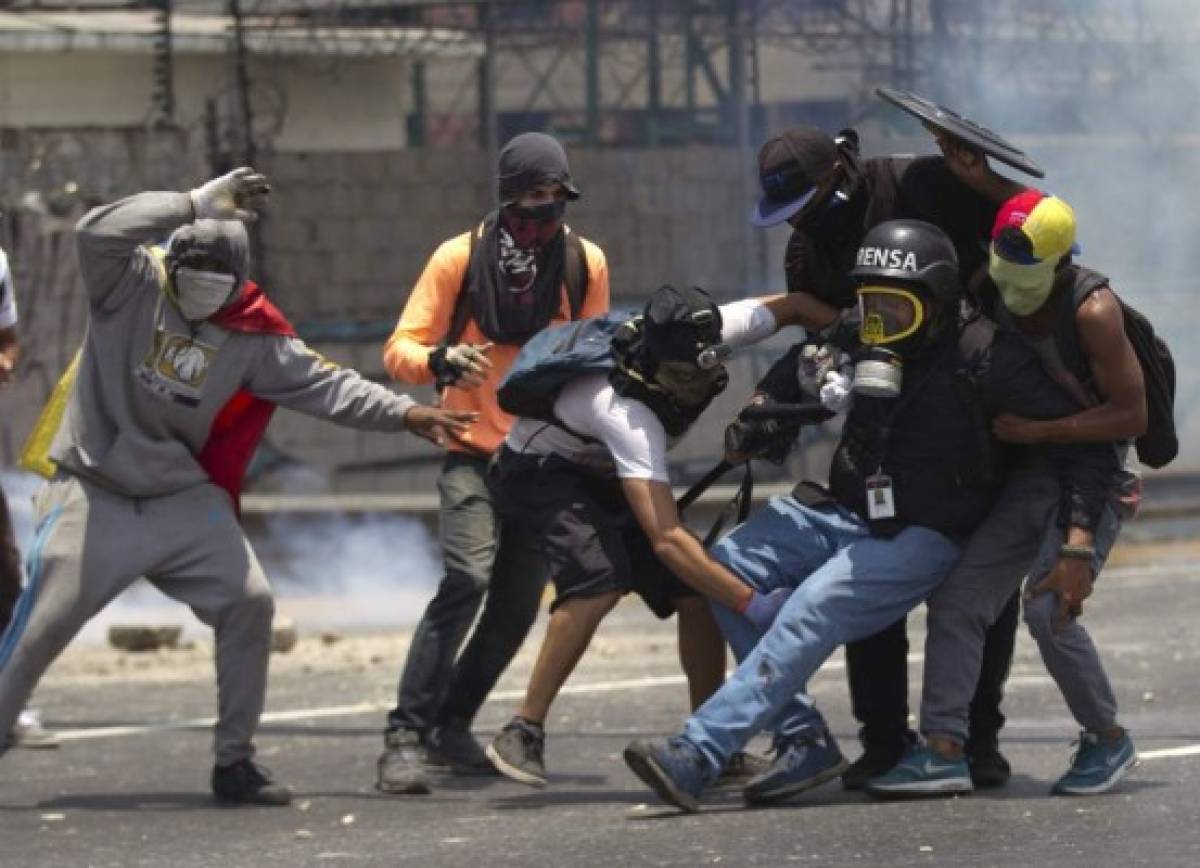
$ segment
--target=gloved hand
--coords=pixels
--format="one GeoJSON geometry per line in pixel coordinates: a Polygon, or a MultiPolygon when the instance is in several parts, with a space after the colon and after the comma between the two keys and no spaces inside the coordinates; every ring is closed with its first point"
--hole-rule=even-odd
{"type": "Polygon", "coordinates": [[[491,342],[478,345],[465,343],[449,346],[441,345],[431,353],[428,364],[430,371],[434,374],[438,390],[448,386],[461,384],[470,387],[477,387],[483,384],[492,364],[486,353],[492,346],[491,342]]]}
{"type": "Polygon", "coordinates": [[[836,414],[847,412],[852,404],[853,400],[852,388],[853,384],[852,376],[838,371],[832,371],[827,374],[824,384],[821,386],[819,395],[821,403],[825,408],[836,414]]]}
{"type": "Polygon", "coordinates": [[[256,209],[262,205],[261,201],[270,191],[270,186],[265,176],[248,167],[241,167],[223,176],[211,180],[189,192],[196,219],[240,220],[244,222],[252,222],[257,219],[256,209]]]}
{"type": "Polygon", "coordinates": [[[801,391],[806,395],[814,398],[819,396],[820,390],[829,372],[834,371],[839,367],[839,350],[828,343],[820,344],[810,342],[804,344],[797,359],[797,377],[801,391]]]}
{"type": "Polygon", "coordinates": [[[781,587],[764,595],[754,590],[742,613],[754,626],[759,631],[765,633],[772,625],[779,611],[789,598],[793,589],[781,587]]]}

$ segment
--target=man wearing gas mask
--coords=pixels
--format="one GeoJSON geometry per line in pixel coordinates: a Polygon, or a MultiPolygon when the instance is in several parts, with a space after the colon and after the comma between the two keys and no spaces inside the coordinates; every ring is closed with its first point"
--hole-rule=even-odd
{"type": "MultiPolygon", "coordinates": [[[[539,383],[540,396],[528,402],[502,446],[490,484],[500,511],[517,527],[534,529],[556,590],[550,621],[523,700],[515,716],[487,748],[488,755],[503,774],[532,786],[546,786],[544,726],[552,703],[586,649],[597,626],[624,594],[634,590],[660,619],[679,612],[679,651],[694,708],[718,687],[724,675],[725,648],[705,597],[714,600],[765,627],[784,596],[757,593],[710,557],[699,540],[681,522],[668,477],[667,453],[724,387],[728,378],[716,352],[759,342],[783,326],[809,320],[813,300],[799,295],[737,301],[719,306],[700,288],[664,286],[653,293],[640,317],[630,310],[545,332],[527,346],[500,390],[501,403],[510,402],[517,382],[539,383]],[[543,369],[556,373],[553,382],[534,375],[543,369]]],[[[747,760],[730,752],[721,767],[745,778],[747,760]]]]}
{"type": "Polygon", "coordinates": [[[1125,330],[1121,305],[1102,275],[1071,262],[1076,253],[1074,212],[1062,200],[1031,189],[1009,200],[995,221],[988,270],[975,287],[982,307],[1005,330],[1035,348],[1046,369],[1076,397],[1082,411],[1062,419],[1039,421],[1003,414],[993,423],[998,436],[1014,444],[1008,479],[989,517],[972,537],[959,563],[929,599],[921,727],[927,743],[912,747],[892,771],[867,783],[868,792],[882,796],[963,793],[973,789],[962,755],[970,691],[979,668],[984,634],[1016,587],[1025,584],[1025,617],[1046,665],[1083,732],[1070,768],[1052,786],[1055,794],[1086,795],[1109,791],[1137,762],[1128,732],[1118,723],[1116,697],[1096,648],[1077,618],[1121,526],[1140,498],[1140,479],[1134,472],[1122,473],[1099,515],[1075,506],[1067,523],[1061,520],[1059,479],[1039,443],[1092,442],[1110,445],[1123,465],[1129,457],[1129,442],[1147,429],[1146,387],[1138,358],[1125,330]]]}
{"type": "MultiPolygon", "coordinates": [[[[1051,419],[1075,413],[1080,407],[1042,371],[1037,356],[1019,341],[959,325],[959,268],[953,244],[943,231],[922,221],[900,220],[881,224],[867,233],[852,269],[862,320],[858,338],[869,350],[856,365],[854,399],[829,471],[829,488],[802,481],[788,497],[777,498],[714,546],[712,554],[761,595],[795,588],[766,632],[729,608],[713,607],[740,664],[734,676],[688,720],[681,733],[665,741],[634,741],[624,753],[630,768],[665,800],[686,810],[696,810],[698,795],[730,755],[764,727],[775,729],[777,760],[742,791],[749,804],[773,803],[833,779],[848,766],[818,711],[803,691],[807,680],[838,646],[868,636],[909,613],[940,583],[959,556],[961,544],[988,514],[1000,482],[984,417],[1019,410],[1032,418],[1051,419]]],[[[1068,503],[1082,503],[1097,513],[1107,498],[1118,466],[1110,444],[1045,447],[1062,474],[1068,503]]]]}
{"type": "Polygon", "coordinates": [[[377,763],[377,790],[393,794],[425,794],[431,791],[430,769],[469,774],[496,774],[470,730],[474,718],[533,625],[546,579],[538,553],[499,518],[484,479],[488,461],[507,433],[513,419],[497,405],[496,388],[523,344],[545,326],[607,312],[610,293],[606,259],[599,247],[578,235],[563,221],[567,204],[580,198],[560,142],[541,132],[515,136],[499,153],[497,182],[500,207],[474,228],[440,244],[415,285],[383,356],[391,377],[405,383],[435,383],[444,406],[478,413],[478,421],[450,438],[438,483],[440,500],[439,523],[445,573],[416,628],[399,680],[396,706],[387,714],[383,751],[377,763]],[[479,621],[464,647],[464,640],[482,605],[479,621]]]}
{"type": "MultiPolygon", "coordinates": [[[[937,136],[943,156],[861,158],[857,133],[845,129],[835,138],[816,128],[795,126],[766,142],[759,153],[759,175],[763,195],[751,219],[762,228],[786,222],[793,228],[786,248],[784,266],[788,291],[810,294],[838,309],[851,310],[857,303],[851,271],[865,232],[892,219],[919,219],[936,225],[949,235],[958,257],[960,276],[964,284],[985,264],[989,232],[999,204],[1022,189],[1019,184],[992,171],[984,155],[945,135],[937,136]]],[[[860,721],[863,752],[842,778],[847,789],[861,789],[869,778],[891,768],[914,738],[908,727],[907,637],[903,619],[873,636],[846,646],[847,668],[855,717],[860,721]]],[[[1010,777],[1009,765],[998,749],[998,734],[1004,721],[1000,708],[1003,684],[1011,661],[1020,604],[1014,593],[1000,620],[988,633],[984,662],[972,706],[967,752],[973,777],[979,786],[1002,785],[1010,777]]],[[[816,335],[841,343],[836,319],[816,335]]]]}
{"type": "Polygon", "coordinates": [[[83,346],[44,409],[22,457],[22,465],[51,477],[36,497],[37,536],[28,554],[29,577],[0,645],[0,732],[7,732],[45,670],[86,622],[140,576],[190,608],[214,630],[219,709],[214,731],[213,794],[221,802],[285,805],[291,792],[254,761],[253,738],[264,703],[274,606],[270,586],[238,522],[238,499],[245,470],[277,404],[359,430],[409,431],[431,438],[465,426],[472,414],[423,407],[311,352],[250,276],[250,255],[245,227],[270,189],[264,176],[244,167],[187,192],[146,192],[94,209],[76,226],[80,267],[91,313],[83,346]]]}

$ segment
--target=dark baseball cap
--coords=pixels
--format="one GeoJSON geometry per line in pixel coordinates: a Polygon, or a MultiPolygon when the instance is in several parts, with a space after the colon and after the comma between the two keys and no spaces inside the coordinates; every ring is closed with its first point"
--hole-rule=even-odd
{"type": "Polygon", "coordinates": [[[759,179],[763,195],[750,217],[754,225],[761,227],[773,226],[791,218],[810,202],[822,182],[829,174],[838,158],[837,147],[832,137],[821,130],[810,127],[792,127],[766,142],[759,151],[759,179]]]}
{"type": "Polygon", "coordinates": [[[565,189],[568,199],[575,200],[581,196],[571,179],[566,154],[561,144],[553,136],[538,132],[521,133],[511,139],[501,150],[498,157],[498,184],[501,203],[514,202],[526,193],[546,183],[558,183],[565,189]]]}

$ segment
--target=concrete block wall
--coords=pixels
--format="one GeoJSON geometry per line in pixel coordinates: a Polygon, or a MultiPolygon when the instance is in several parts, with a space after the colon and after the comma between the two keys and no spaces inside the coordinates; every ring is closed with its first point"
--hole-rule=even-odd
{"type": "MultiPolygon", "coordinates": [[[[274,184],[269,213],[262,225],[263,247],[271,293],[297,322],[332,319],[393,322],[430,255],[440,242],[475,225],[491,206],[492,192],[485,155],[475,150],[412,150],[361,154],[276,154],[264,166],[274,184]]],[[[669,151],[571,149],[571,169],[584,197],[568,208],[568,223],[605,249],[615,304],[640,304],[648,292],[664,282],[696,283],[725,298],[742,296],[741,225],[750,204],[740,202],[736,151],[708,147],[669,151]]],[[[353,490],[377,490],[432,482],[436,452],[417,438],[343,432],[282,411],[270,434],[275,447],[312,464],[341,465],[333,484],[353,490]],[[387,469],[386,461],[427,457],[426,468],[387,469]]],[[[702,462],[719,444],[724,422],[753,385],[749,365],[741,374],[703,428],[695,433],[676,456],[681,462],[702,462]]],[[[322,344],[317,347],[334,359],[381,377],[382,341],[356,345],[322,344]]],[[[778,263],[785,230],[763,237],[774,244],[769,264],[778,263]]],[[[781,275],[771,275],[775,289],[782,285],[781,275]]]]}
{"type": "MultiPolygon", "coordinates": [[[[257,229],[268,291],[296,323],[339,321],[394,323],[428,257],[440,242],[476,224],[492,205],[491,167],[482,151],[442,149],[343,153],[276,153],[260,161],[274,185],[269,208],[257,229]]],[[[0,198],[12,214],[0,239],[11,255],[17,280],[26,353],[16,387],[3,394],[4,412],[0,414],[0,464],[12,464],[41,406],[82,337],[87,310],[74,259],[72,227],[85,205],[58,216],[18,205],[30,190],[52,191],[73,180],[87,199],[105,202],[142,189],[186,189],[206,178],[201,144],[180,132],[85,130],[22,133],[2,140],[0,198]]],[[[572,170],[585,196],[567,213],[570,225],[606,250],[615,303],[640,303],[648,292],[663,282],[695,282],[723,297],[741,296],[740,226],[749,204],[738,201],[736,152],[709,147],[670,151],[572,149],[572,170]]],[[[335,488],[370,490],[431,485],[436,472],[437,450],[417,438],[345,431],[282,409],[268,433],[272,446],[290,458],[325,469],[335,488]]],[[[318,343],[313,346],[333,359],[384,381],[381,340],[367,343],[318,343]]],[[[720,424],[688,440],[695,444],[719,443],[720,424]]],[[[266,474],[264,486],[287,487],[285,471],[266,474]]],[[[732,388],[725,402],[741,400],[741,390],[732,388]]],[[[428,401],[429,388],[408,390],[428,401]]]]}

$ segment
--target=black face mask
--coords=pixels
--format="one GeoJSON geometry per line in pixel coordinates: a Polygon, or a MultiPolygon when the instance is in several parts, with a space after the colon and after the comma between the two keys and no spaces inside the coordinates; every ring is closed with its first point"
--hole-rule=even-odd
{"type": "Polygon", "coordinates": [[[565,201],[558,200],[532,207],[507,206],[504,210],[504,223],[517,247],[524,249],[543,247],[548,244],[560,230],[566,205],[565,201]]]}
{"type": "Polygon", "coordinates": [[[565,213],[566,204],[565,200],[556,200],[544,204],[533,206],[521,206],[514,204],[508,206],[508,210],[511,215],[522,219],[544,223],[560,221],[565,213]]]}

